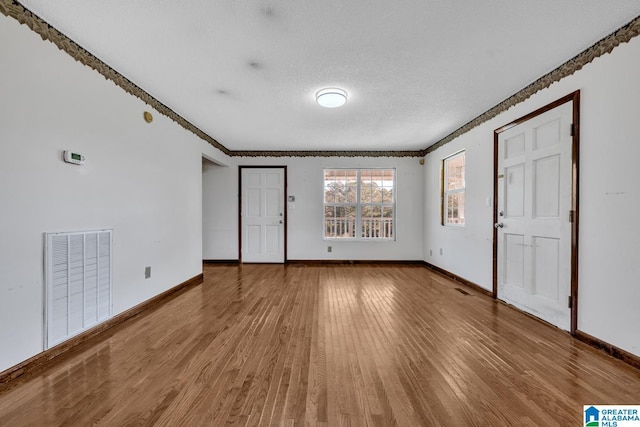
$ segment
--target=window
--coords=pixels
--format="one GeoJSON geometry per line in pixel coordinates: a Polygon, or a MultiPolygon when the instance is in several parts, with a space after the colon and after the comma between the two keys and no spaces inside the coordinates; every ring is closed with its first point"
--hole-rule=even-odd
{"type": "Polygon", "coordinates": [[[444,159],[443,164],[442,209],[442,224],[450,226],[464,226],[465,222],[465,152],[462,151],[444,159]]]}
{"type": "Polygon", "coordinates": [[[324,226],[323,237],[327,239],[379,240],[395,240],[395,169],[324,169],[324,226]]]}

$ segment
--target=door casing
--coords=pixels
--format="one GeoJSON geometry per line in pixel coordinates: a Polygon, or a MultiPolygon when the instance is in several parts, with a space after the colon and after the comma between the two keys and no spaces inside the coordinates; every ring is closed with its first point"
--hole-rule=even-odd
{"type": "MultiPolygon", "coordinates": [[[[574,335],[577,329],[578,295],[578,240],[579,218],[579,160],[580,110],[580,90],[577,90],[545,106],[494,130],[494,165],[493,224],[498,223],[498,203],[494,202],[498,200],[498,153],[499,135],[503,132],[568,102],[573,102],[572,156],[571,177],[572,183],[570,204],[574,219],[571,223],[571,304],[570,308],[571,312],[570,333],[574,335]]],[[[493,298],[497,300],[498,294],[498,230],[493,227],[493,298]]]]}
{"type": "Polygon", "coordinates": [[[241,264],[242,262],[242,169],[284,169],[284,189],[283,193],[284,215],[284,258],[283,262],[287,263],[288,222],[288,214],[287,193],[288,189],[287,172],[287,166],[272,165],[262,166],[258,165],[254,166],[239,166],[238,169],[238,259],[241,264]]]}

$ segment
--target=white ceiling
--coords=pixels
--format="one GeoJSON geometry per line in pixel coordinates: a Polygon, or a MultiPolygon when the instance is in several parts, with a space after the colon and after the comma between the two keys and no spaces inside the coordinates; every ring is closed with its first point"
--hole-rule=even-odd
{"type": "Polygon", "coordinates": [[[409,0],[396,2],[387,0],[234,1],[114,0],[21,0],[23,5],[230,150],[419,150],[424,149],[640,15],[640,0],[409,0]],[[319,89],[335,86],[345,89],[350,96],[345,107],[327,110],[315,104],[314,95],[319,89]]]}

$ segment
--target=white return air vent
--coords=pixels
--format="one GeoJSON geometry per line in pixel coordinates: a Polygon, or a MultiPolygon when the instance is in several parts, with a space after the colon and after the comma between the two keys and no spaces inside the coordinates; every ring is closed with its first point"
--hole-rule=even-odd
{"type": "Polygon", "coordinates": [[[112,230],[63,233],[45,233],[45,349],[50,348],[96,325],[112,316],[112,230]]]}

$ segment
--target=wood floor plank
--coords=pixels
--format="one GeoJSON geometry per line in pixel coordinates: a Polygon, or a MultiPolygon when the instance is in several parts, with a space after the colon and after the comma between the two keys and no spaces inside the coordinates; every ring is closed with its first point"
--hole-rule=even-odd
{"type": "Polygon", "coordinates": [[[576,340],[561,331],[465,287],[466,294],[457,290],[461,285],[420,266],[403,264],[365,265],[209,265],[204,265],[204,284],[196,286],[61,357],[57,363],[0,395],[0,425],[15,426],[50,425],[167,425],[327,426],[580,425],[583,404],[640,404],[640,371],[576,340]]]}

